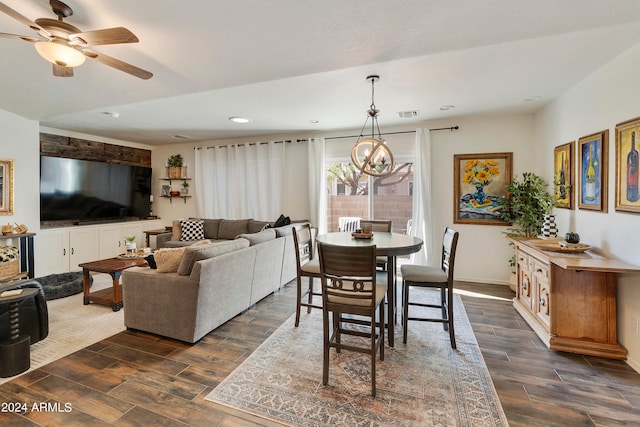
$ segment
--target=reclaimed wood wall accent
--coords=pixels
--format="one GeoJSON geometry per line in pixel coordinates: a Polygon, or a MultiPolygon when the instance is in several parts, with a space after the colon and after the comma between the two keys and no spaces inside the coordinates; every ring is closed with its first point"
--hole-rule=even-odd
{"type": "Polygon", "coordinates": [[[41,155],[86,160],[100,161],[104,162],[137,166],[151,167],[151,150],[142,149],[75,138],[44,133],[40,133],[40,151],[41,155]]]}

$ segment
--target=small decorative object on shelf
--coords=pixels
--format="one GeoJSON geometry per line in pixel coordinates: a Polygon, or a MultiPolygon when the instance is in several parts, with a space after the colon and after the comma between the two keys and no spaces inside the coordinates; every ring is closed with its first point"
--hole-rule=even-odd
{"type": "Polygon", "coordinates": [[[167,161],[167,178],[175,179],[179,179],[182,177],[183,167],[183,158],[180,154],[176,154],[170,156],[167,161]]]}
{"type": "Polygon", "coordinates": [[[125,247],[126,251],[126,255],[131,256],[129,255],[134,255],[136,252],[136,248],[137,246],[135,241],[136,235],[131,235],[133,236],[126,236],[125,238],[126,242],[125,247]]]}
{"type": "Polygon", "coordinates": [[[189,183],[185,180],[183,180],[182,185],[182,194],[186,195],[187,194],[188,194],[189,183]]]}
{"type": "Polygon", "coordinates": [[[26,226],[27,225],[15,223],[16,225],[14,229],[16,234],[23,234],[27,233],[28,229],[26,226]]]}
{"type": "Polygon", "coordinates": [[[557,235],[557,226],[555,222],[555,215],[545,214],[543,218],[543,224],[541,229],[543,238],[556,237],[557,235]]]}
{"type": "Polygon", "coordinates": [[[572,244],[576,244],[580,242],[580,237],[578,233],[573,232],[569,232],[565,234],[565,241],[568,243],[572,244]]]}
{"type": "Polygon", "coordinates": [[[172,197],[177,197],[181,195],[180,191],[170,191],[169,194],[172,197]]]}
{"type": "Polygon", "coordinates": [[[6,224],[8,225],[2,225],[2,229],[1,227],[2,233],[4,235],[8,235],[13,234],[13,226],[10,224],[6,224]]]}

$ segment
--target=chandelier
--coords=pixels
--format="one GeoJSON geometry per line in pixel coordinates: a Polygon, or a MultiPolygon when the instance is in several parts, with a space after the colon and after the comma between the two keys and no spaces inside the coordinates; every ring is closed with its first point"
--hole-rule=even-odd
{"type": "Polygon", "coordinates": [[[377,118],[379,112],[376,108],[374,101],[374,83],[379,80],[379,75],[369,75],[366,79],[371,82],[371,104],[364,124],[357,141],[352,150],[351,157],[353,164],[361,171],[366,174],[373,176],[384,176],[389,174],[394,170],[395,164],[395,160],[386,140],[382,139],[377,118]],[[370,118],[371,120],[371,136],[365,138],[363,133],[370,118]],[[377,138],[374,136],[377,129],[377,138]]]}

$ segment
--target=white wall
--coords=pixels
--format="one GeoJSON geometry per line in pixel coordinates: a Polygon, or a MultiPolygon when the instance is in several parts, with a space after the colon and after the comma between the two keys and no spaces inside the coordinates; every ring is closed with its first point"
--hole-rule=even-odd
{"type": "MultiPolygon", "coordinates": [[[[571,230],[579,233],[582,241],[598,248],[605,254],[640,267],[640,215],[615,212],[615,124],[640,116],[640,97],[636,91],[640,70],[640,43],[615,59],[536,114],[534,125],[535,129],[536,161],[547,180],[553,177],[553,148],[557,146],[601,130],[609,129],[608,196],[608,213],[580,210],[556,209],[558,228],[561,233],[571,230]]],[[[628,363],[640,372],[640,336],[632,331],[632,320],[640,317],[640,274],[623,274],[618,276],[618,341],[629,350],[628,363]]]]}
{"type": "Polygon", "coordinates": [[[39,210],[39,131],[38,122],[26,119],[0,109],[0,129],[2,129],[2,135],[0,143],[0,158],[14,160],[14,214],[9,216],[0,216],[0,224],[25,224],[31,232],[38,232],[40,219],[39,210]]]}

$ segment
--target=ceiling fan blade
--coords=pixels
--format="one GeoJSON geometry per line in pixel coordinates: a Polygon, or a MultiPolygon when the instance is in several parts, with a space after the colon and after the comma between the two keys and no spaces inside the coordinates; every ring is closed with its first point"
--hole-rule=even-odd
{"type": "Polygon", "coordinates": [[[5,38],[9,38],[20,39],[29,42],[36,42],[40,40],[31,37],[13,34],[4,33],[0,33],[0,37],[5,38]]]}
{"type": "Polygon", "coordinates": [[[91,31],[77,33],[68,35],[72,45],[78,39],[82,40],[88,45],[102,45],[128,43],[136,43],[140,41],[131,31],[123,27],[115,27],[106,29],[91,31]]]}
{"type": "Polygon", "coordinates": [[[82,51],[88,58],[93,59],[105,65],[109,66],[137,77],[145,80],[149,79],[154,75],[150,72],[135,66],[109,56],[101,53],[96,52],[91,50],[83,49],[82,51]]]}
{"type": "Polygon", "coordinates": [[[73,70],[73,68],[71,67],[62,66],[57,64],[52,64],[53,68],[53,75],[59,77],[71,77],[74,75],[73,70]]]}
{"type": "Polygon", "coordinates": [[[6,14],[37,32],[42,36],[50,39],[52,36],[50,33],[40,26],[23,15],[1,2],[0,3],[0,10],[6,14]]]}

